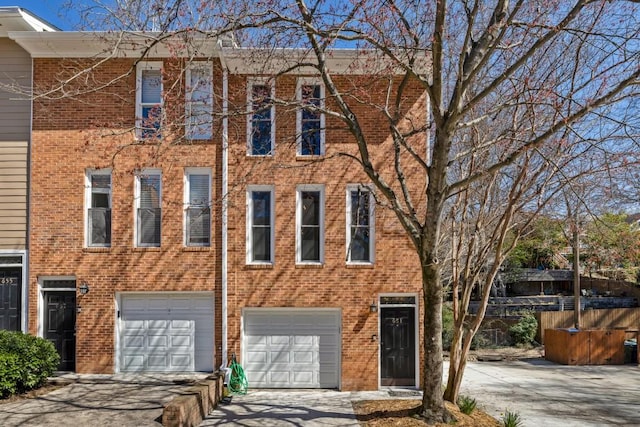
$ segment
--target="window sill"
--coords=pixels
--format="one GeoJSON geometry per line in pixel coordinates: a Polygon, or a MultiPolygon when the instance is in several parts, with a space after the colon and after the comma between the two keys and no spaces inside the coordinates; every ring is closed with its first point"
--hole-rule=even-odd
{"type": "Polygon", "coordinates": [[[313,262],[315,263],[309,262],[297,262],[295,266],[296,269],[308,269],[306,268],[313,269],[319,269],[324,268],[324,264],[319,262],[313,262]]]}
{"type": "Polygon", "coordinates": [[[84,247],[83,250],[83,252],[88,253],[107,253],[111,251],[111,247],[84,247]]]}
{"type": "Polygon", "coordinates": [[[262,155],[256,155],[249,153],[247,153],[247,157],[249,158],[260,159],[265,159],[274,158],[274,154],[273,153],[262,155]]]}
{"type": "Polygon", "coordinates": [[[209,252],[213,249],[212,248],[211,246],[186,246],[182,248],[182,252],[209,252]]]}
{"type": "Polygon", "coordinates": [[[274,268],[274,264],[272,263],[247,263],[245,266],[247,270],[260,270],[265,269],[270,270],[274,268]]]}
{"type": "Polygon", "coordinates": [[[325,154],[315,155],[305,155],[297,154],[296,157],[296,161],[309,161],[309,162],[322,160],[325,159],[325,154]]]}
{"type": "Polygon", "coordinates": [[[371,269],[375,267],[374,263],[370,262],[350,262],[346,263],[346,268],[358,268],[371,269]]]}
{"type": "Polygon", "coordinates": [[[133,250],[135,252],[159,252],[161,251],[161,247],[134,247],[133,250]]]}

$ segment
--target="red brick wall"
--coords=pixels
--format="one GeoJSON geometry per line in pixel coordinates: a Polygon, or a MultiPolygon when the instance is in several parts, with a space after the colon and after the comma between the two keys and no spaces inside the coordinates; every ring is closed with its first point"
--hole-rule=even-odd
{"type": "MultiPolygon", "coordinates": [[[[346,265],[346,185],[370,182],[357,163],[339,154],[344,153],[355,154],[357,148],[351,135],[342,123],[335,119],[326,119],[326,155],[319,163],[296,158],[295,138],[296,128],[295,107],[276,107],[276,156],[265,158],[253,158],[246,155],[246,117],[242,115],[232,119],[230,127],[230,159],[229,274],[229,351],[241,355],[240,327],[243,307],[303,307],[340,308],[342,312],[342,366],[341,387],[345,390],[378,389],[378,341],[372,341],[372,335],[379,335],[377,314],[369,313],[369,306],[380,294],[409,293],[420,295],[421,283],[417,257],[406,234],[391,211],[380,206],[376,207],[375,230],[376,236],[375,265],[346,265]],[[325,184],[325,260],[322,266],[296,265],[295,248],[296,219],[296,187],[300,184],[325,184]],[[246,265],[246,186],[265,184],[275,185],[275,262],[272,267],[246,265]]],[[[388,162],[393,156],[386,119],[371,106],[353,103],[370,144],[374,161],[388,162]]],[[[374,103],[381,103],[386,92],[382,84],[367,78],[338,79],[339,84],[359,99],[374,103]]],[[[244,77],[233,75],[230,79],[231,107],[245,112],[246,93],[244,77]]],[[[296,77],[286,76],[276,80],[276,97],[280,99],[295,99],[296,77]]],[[[412,108],[421,91],[416,88],[410,94],[404,109],[412,108]]],[[[420,169],[413,165],[406,172],[419,183],[420,169]]],[[[385,166],[386,179],[393,184],[393,176],[385,166]]],[[[419,186],[415,195],[417,205],[421,200],[419,186]]],[[[424,154],[424,139],[421,145],[424,154]]]]}
{"type": "MultiPolygon", "coordinates": [[[[220,363],[220,215],[220,171],[221,137],[217,130],[212,141],[195,144],[180,143],[169,135],[158,145],[143,146],[135,143],[131,129],[134,124],[135,108],[135,73],[132,60],[113,60],[95,70],[83,82],[66,89],[68,93],[80,93],[106,82],[112,82],[105,90],[76,95],[76,99],[42,100],[34,104],[31,175],[31,222],[29,331],[36,333],[38,321],[38,278],[44,276],[73,276],[88,283],[91,290],[86,296],[77,297],[82,310],[77,316],[77,372],[113,373],[115,352],[115,300],[117,292],[176,291],[207,291],[215,293],[217,367],[220,363]],[[212,243],[210,248],[186,248],[183,244],[183,177],[185,167],[210,167],[212,171],[212,243]],[[162,242],[160,248],[135,248],[133,244],[134,204],[134,170],[143,167],[162,168],[162,242]],[[84,203],[85,169],[112,167],[112,248],[84,248],[84,203]]],[[[68,74],[69,67],[79,67],[69,60],[35,59],[34,64],[35,86],[51,85],[55,80],[68,74]]],[[[174,90],[174,103],[167,102],[166,109],[177,114],[185,108],[180,103],[180,90],[174,90]]],[[[216,92],[221,90],[220,70],[215,71],[216,92]]],[[[169,75],[164,87],[170,88],[168,83],[173,77],[169,75]]]]}

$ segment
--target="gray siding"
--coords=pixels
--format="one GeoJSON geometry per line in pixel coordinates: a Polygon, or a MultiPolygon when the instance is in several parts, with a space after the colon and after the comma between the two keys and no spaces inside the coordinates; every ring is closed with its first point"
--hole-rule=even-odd
{"type": "MultiPolygon", "coordinates": [[[[25,249],[27,232],[27,184],[28,142],[30,138],[30,102],[25,97],[5,90],[0,86],[0,249],[25,249]]],[[[16,85],[22,88],[28,88],[31,83],[31,60],[29,55],[12,40],[0,37],[0,82],[4,85],[16,85]]]]}
{"type": "MultiPolygon", "coordinates": [[[[23,95],[17,94],[0,87],[0,143],[7,141],[28,141],[30,128],[30,101],[23,95]]],[[[29,54],[10,39],[0,37],[0,79],[2,86],[7,85],[17,86],[24,89],[30,87],[31,81],[31,60],[29,54]]]]}
{"type": "Polygon", "coordinates": [[[6,142],[0,142],[0,249],[24,249],[26,245],[27,221],[27,167],[28,145],[27,141],[19,142],[6,142]]]}

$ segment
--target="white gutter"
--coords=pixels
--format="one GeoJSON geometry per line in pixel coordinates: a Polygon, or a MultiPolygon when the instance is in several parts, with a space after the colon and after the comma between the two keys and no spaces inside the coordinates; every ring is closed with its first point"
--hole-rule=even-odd
{"type": "Polygon", "coordinates": [[[223,115],[222,120],[223,125],[222,132],[222,208],[221,247],[221,288],[222,334],[221,338],[222,342],[222,360],[221,369],[225,369],[227,365],[228,355],[228,312],[227,308],[228,274],[227,258],[228,246],[228,151],[229,147],[228,132],[228,71],[223,53],[221,43],[220,46],[220,59],[223,71],[223,90],[222,111],[223,115]]]}

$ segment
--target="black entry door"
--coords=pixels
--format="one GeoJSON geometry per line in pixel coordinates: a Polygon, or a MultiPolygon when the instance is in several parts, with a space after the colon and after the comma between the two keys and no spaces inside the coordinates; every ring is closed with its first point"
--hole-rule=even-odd
{"type": "Polygon", "coordinates": [[[381,307],[381,386],[410,386],[415,385],[415,307],[381,307]]]}
{"type": "Polygon", "coordinates": [[[44,337],[53,343],[61,358],[59,370],[64,371],[75,371],[75,331],[76,309],[76,296],[75,291],[50,291],[44,293],[45,305],[44,332],[44,337]]]}
{"type": "Polygon", "coordinates": [[[11,268],[2,268],[0,271],[0,329],[14,331],[20,330],[21,306],[21,269],[11,268]]]}

